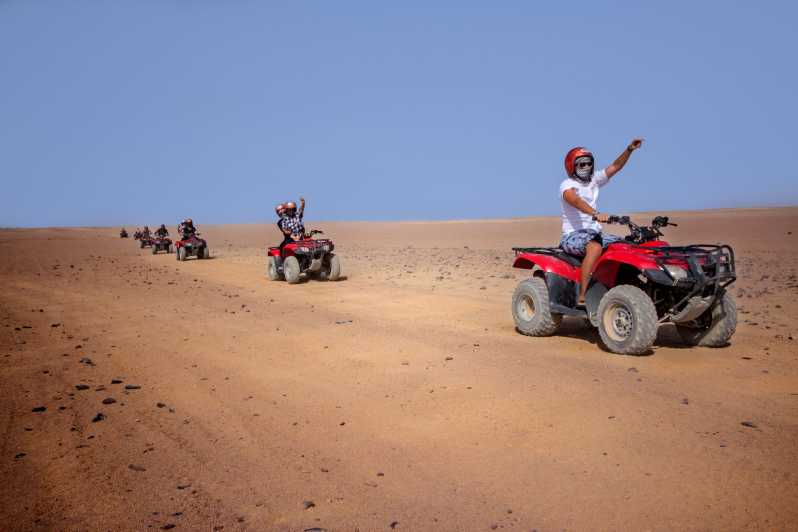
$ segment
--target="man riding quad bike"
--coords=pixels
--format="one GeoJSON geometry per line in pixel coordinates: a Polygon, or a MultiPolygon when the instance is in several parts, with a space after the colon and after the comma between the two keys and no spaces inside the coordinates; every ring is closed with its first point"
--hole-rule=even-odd
{"type": "Polygon", "coordinates": [[[164,224],[160,224],[162,225],[155,231],[153,240],[152,250],[152,254],[156,254],[161,251],[165,251],[167,253],[172,253],[172,242],[170,238],[168,238],[169,233],[164,224]]]}
{"type": "Polygon", "coordinates": [[[148,226],[145,226],[141,232],[139,237],[140,243],[140,248],[151,247],[154,245],[154,240],[152,236],[151,232],[148,226]]]}
{"type": "Polygon", "coordinates": [[[516,255],[513,267],[532,270],[532,277],[519,283],[512,297],[512,312],[518,332],[532,336],[547,336],[555,333],[564,315],[587,318],[598,330],[603,343],[612,352],[623,354],[642,354],[647,352],[655,341],[659,323],[672,322],[686,344],[713,347],[726,346],[735,331],[737,320],[736,304],[726,288],[736,280],[734,254],[731,246],[700,244],[673,247],[661,239],[661,228],[673,224],[664,216],[655,217],[650,226],[637,226],[628,217],[608,216],[607,222],[628,225],[631,234],[624,239],[611,243],[597,261],[586,292],[584,305],[579,304],[581,268],[585,266],[581,259],[559,248],[514,248],[516,255]]]}
{"type": "Polygon", "coordinates": [[[178,227],[178,232],[181,236],[181,239],[175,242],[176,254],[177,261],[183,261],[187,258],[193,256],[199,259],[208,259],[210,255],[207,243],[204,239],[199,238],[200,233],[198,232],[191,219],[185,219],[178,227]]]}
{"type": "Polygon", "coordinates": [[[514,248],[516,255],[514,267],[533,270],[533,277],[521,282],[513,295],[512,310],[517,329],[524,334],[542,336],[554,334],[564,315],[583,316],[599,329],[600,335],[606,346],[615,353],[638,354],[646,352],[655,341],[658,323],[672,321],[687,342],[696,345],[719,346],[727,343],[736,328],[736,306],[725,288],[735,280],[734,256],[730,246],[697,245],[673,247],[660,239],[660,229],[670,224],[666,217],[656,217],[649,227],[638,227],[626,217],[608,216],[597,211],[598,192],[624,167],[632,153],[642,145],[642,139],[634,139],[623,153],[606,169],[595,172],[593,154],[581,147],[570,149],[565,159],[567,178],[560,185],[562,216],[562,236],[558,248],[514,248]],[[626,239],[603,232],[600,222],[627,224],[632,232],[626,239]]]}
{"type": "Polygon", "coordinates": [[[333,251],[335,247],[333,241],[329,239],[316,239],[312,237],[324,232],[317,230],[312,230],[306,235],[300,236],[297,240],[293,240],[282,247],[276,246],[267,248],[268,258],[267,273],[270,280],[286,280],[290,285],[299,282],[302,273],[320,280],[337,281],[341,275],[341,266],[339,258],[333,251]]]}
{"type": "Polygon", "coordinates": [[[293,201],[278,205],[275,210],[280,219],[277,224],[283,236],[283,240],[280,245],[268,249],[268,259],[267,272],[269,279],[276,280],[285,279],[290,285],[298,282],[302,273],[321,279],[334,281],[340,278],[341,268],[339,258],[333,253],[334,243],[328,239],[314,239],[313,236],[324,233],[315,229],[306,235],[303,220],[304,210],[306,204],[304,198],[300,197],[300,210],[293,201]]]}
{"type": "Polygon", "coordinates": [[[128,238],[128,233],[124,227],[120,229],[120,238],[128,238]]]}

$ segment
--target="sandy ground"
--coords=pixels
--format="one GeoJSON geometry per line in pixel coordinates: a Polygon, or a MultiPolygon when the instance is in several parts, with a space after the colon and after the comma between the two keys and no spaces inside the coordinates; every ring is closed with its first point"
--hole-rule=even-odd
{"type": "Polygon", "coordinates": [[[273,225],[200,227],[211,244],[213,260],[176,262],[173,255],[153,255],[116,236],[116,229],[0,230],[0,524],[13,530],[141,530],[145,529],[327,531],[415,530],[798,530],[798,208],[670,214],[681,226],[668,232],[672,244],[726,242],[736,247],[740,279],[732,288],[742,314],[732,345],[723,349],[683,348],[671,327],[662,327],[653,354],[642,357],[615,356],[601,349],[596,332],[579,321],[567,321],[558,336],[536,339],[515,333],[510,312],[511,291],[527,272],[512,270],[512,245],[553,245],[559,236],[556,218],[428,223],[315,223],[335,239],[347,279],[336,283],[308,282],[293,286],[266,280],[264,248],[279,239],[273,225]]]}

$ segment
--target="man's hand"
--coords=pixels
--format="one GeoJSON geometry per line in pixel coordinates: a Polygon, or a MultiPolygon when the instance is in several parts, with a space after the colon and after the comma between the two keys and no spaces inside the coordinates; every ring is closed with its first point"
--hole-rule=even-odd
{"type": "Polygon", "coordinates": [[[600,223],[608,223],[609,219],[609,215],[601,213],[596,213],[592,218],[600,223]]]}
{"type": "Polygon", "coordinates": [[[302,198],[300,195],[300,203],[304,205],[305,204],[305,200],[303,196],[302,198]]]}
{"type": "Polygon", "coordinates": [[[640,138],[636,138],[627,146],[627,151],[631,152],[641,147],[642,144],[644,139],[640,138]]]}

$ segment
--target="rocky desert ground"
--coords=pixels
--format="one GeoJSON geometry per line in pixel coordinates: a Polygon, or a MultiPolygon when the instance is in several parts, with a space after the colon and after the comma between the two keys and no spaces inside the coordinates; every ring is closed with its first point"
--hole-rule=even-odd
{"type": "Polygon", "coordinates": [[[198,226],[211,245],[212,260],[177,262],[173,255],[152,255],[110,227],[0,230],[0,521],[4,530],[274,530],[279,531],[476,530],[796,530],[798,522],[798,208],[668,212],[680,226],[667,231],[671,244],[729,242],[736,250],[739,279],[732,289],[740,311],[737,333],[726,349],[685,348],[669,325],[662,327],[652,355],[639,357],[613,355],[602,349],[596,332],[579,320],[566,320],[561,332],[550,338],[527,338],[514,331],[509,302],[515,284],[529,273],[511,269],[514,245],[555,245],[559,235],[557,218],[473,221],[382,223],[310,223],[335,240],[347,279],[335,283],[311,281],[291,286],[265,277],[265,247],[280,240],[274,225],[198,226]]]}

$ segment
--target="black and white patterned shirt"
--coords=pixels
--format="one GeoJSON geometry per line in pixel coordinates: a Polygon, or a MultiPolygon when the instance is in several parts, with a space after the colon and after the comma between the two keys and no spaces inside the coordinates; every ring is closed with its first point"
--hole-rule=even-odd
{"type": "Polygon", "coordinates": [[[283,215],[280,221],[280,227],[285,231],[290,231],[292,235],[303,235],[305,230],[301,213],[293,216],[283,215]]]}

